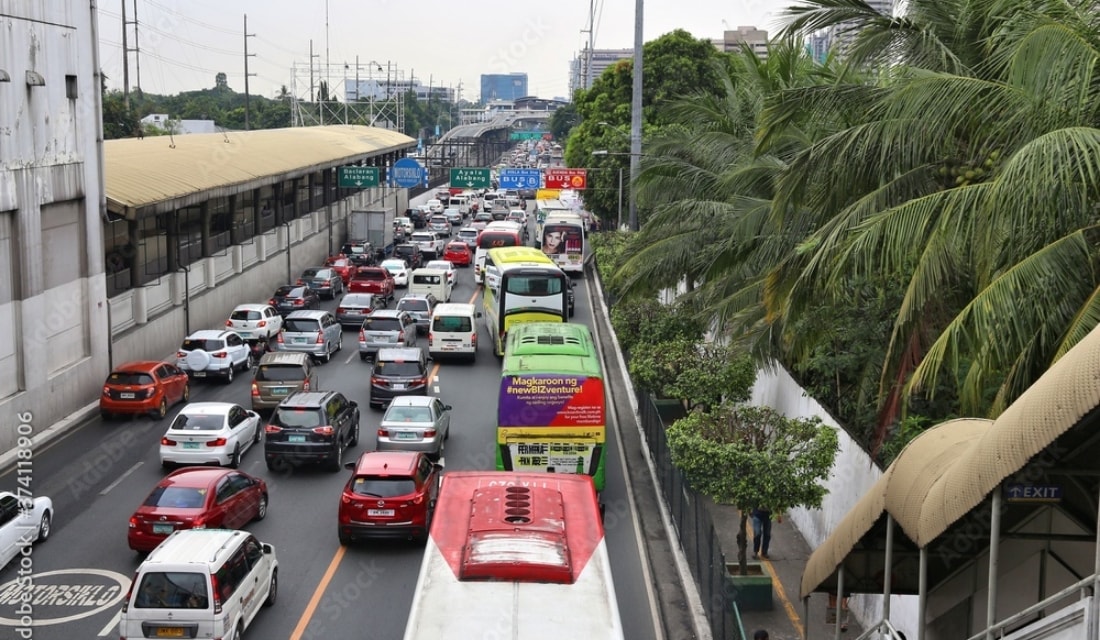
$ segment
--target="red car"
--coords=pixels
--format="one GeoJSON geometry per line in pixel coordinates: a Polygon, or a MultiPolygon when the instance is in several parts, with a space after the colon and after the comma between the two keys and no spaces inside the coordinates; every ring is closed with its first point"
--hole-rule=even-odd
{"type": "Polygon", "coordinates": [[[382,537],[426,541],[441,481],[442,466],[433,462],[422,452],[400,451],[385,452],[374,451],[363,453],[357,462],[346,463],[345,467],[354,470],[343,491],[338,511],[338,536],[341,544],[347,545],[357,539],[382,537]]]}
{"type": "Polygon", "coordinates": [[[342,254],[329,257],[325,262],[325,266],[333,269],[339,274],[345,286],[348,284],[356,267],[348,257],[342,254]]]}
{"type": "Polygon", "coordinates": [[[268,505],[268,490],[264,480],[246,473],[230,469],[202,467],[186,467],[175,471],[161,480],[129,520],[128,543],[131,549],[141,552],[150,552],[175,530],[203,528],[239,529],[251,521],[261,520],[266,516],[268,505]]]}
{"type": "Polygon", "coordinates": [[[381,267],[359,267],[349,282],[347,290],[351,293],[371,293],[388,300],[394,300],[395,281],[389,271],[381,267]]]}
{"type": "Polygon", "coordinates": [[[450,262],[456,266],[463,266],[468,267],[474,260],[468,245],[463,241],[457,241],[446,244],[442,259],[450,262]]]}
{"type": "Polygon", "coordinates": [[[156,361],[135,361],[116,367],[109,375],[104,383],[99,403],[100,413],[105,420],[117,414],[149,414],[159,419],[166,415],[169,407],[178,402],[188,402],[190,392],[188,375],[173,364],[156,361]]]}

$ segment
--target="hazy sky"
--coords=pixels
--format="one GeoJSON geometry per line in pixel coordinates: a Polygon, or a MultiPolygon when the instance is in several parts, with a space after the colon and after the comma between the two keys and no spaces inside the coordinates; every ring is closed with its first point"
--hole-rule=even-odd
{"type": "MultiPolygon", "coordinates": [[[[312,39],[316,76],[323,76],[326,60],[334,92],[343,81],[347,63],[349,80],[355,77],[355,58],[359,55],[361,79],[366,78],[372,60],[384,69],[374,77],[385,77],[387,64],[392,73],[457,88],[461,81],[463,98],[476,99],[483,73],[527,72],[530,92],[541,97],[568,96],[569,62],[585,45],[590,0],[293,0],[137,0],[140,85],[146,92],[164,94],[213,87],[215,73],[224,71],[233,90],[244,91],[244,15],[248,17],[248,37],[250,93],[271,96],[284,84],[301,98],[309,95],[309,48],[312,39]]],[[[680,27],[698,37],[721,38],[724,26],[752,25],[775,32],[780,11],[795,0],[646,0],[643,29],[647,41],[680,27]]],[[[134,0],[100,0],[100,59],[111,89],[123,87],[122,6],[125,2],[128,20],[133,21],[134,0]]],[[[633,47],[635,0],[596,0],[595,49],[633,47]]],[[[130,56],[130,86],[138,84],[134,52],[130,56]]],[[[127,46],[133,49],[133,25],[129,25],[127,46]]]]}

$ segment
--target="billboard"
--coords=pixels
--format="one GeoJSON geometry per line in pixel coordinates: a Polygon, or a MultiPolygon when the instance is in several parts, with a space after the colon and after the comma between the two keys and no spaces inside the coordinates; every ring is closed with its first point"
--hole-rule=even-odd
{"type": "Polygon", "coordinates": [[[528,374],[507,376],[503,378],[498,408],[498,427],[552,427],[603,426],[605,422],[605,406],[603,380],[599,378],[576,375],[554,374],[528,374]]]}

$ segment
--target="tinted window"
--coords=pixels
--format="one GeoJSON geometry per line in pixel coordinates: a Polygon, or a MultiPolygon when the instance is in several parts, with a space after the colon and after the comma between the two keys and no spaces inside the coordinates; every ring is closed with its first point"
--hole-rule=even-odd
{"type": "Polygon", "coordinates": [[[284,323],[285,331],[293,333],[317,333],[320,329],[320,324],[318,320],[312,319],[286,319],[284,323]]]}
{"type": "Polygon", "coordinates": [[[302,274],[302,278],[311,278],[317,276],[322,275],[322,271],[318,269],[314,268],[303,270],[302,274]]]}
{"type": "Polygon", "coordinates": [[[311,428],[322,426],[321,413],[318,409],[313,408],[305,409],[279,408],[274,412],[271,420],[271,424],[289,428],[311,428]]]}
{"type": "Polygon", "coordinates": [[[484,249],[503,247],[519,246],[518,234],[513,232],[495,232],[486,230],[482,232],[478,241],[478,247],[484,249]]]}
{"type": "Polygon", "coordinates": [[[519,276],[513,276],[507,280],[507,286],[506,291],[513,294],[539,296],[559,294],[562,292],[562,284],[560,280],[556,279],[550,279],[543,276],[533,276],[529,277],[519,276]]]}
{"type": "Polygon", "coordinates": [[[356,274],[356,279],[365,280],[385,280],[385,271],[376,271],[372,270],[370,271],[361,271],[356,274]]]}
{"type": "Polygon", "coordinates": [[[296,381],[304,380],[306,376],[304,368],[296,365],[262,365],[257,370],[255,376],[255,381],[273,381],[277,382],[296,381]]]}
{"type": "Polygon", "coordinates": [[[188,415],[181,412],[173,422],[171,428],[175,430],[198,431],[204,431],[217,430],[221,429],[224,423],[224,417],[219,415],[188,415]]]}
{"type": "Polygon", "coordinates": [[[209,600],[204,574],[189,572],[151,572],[143,575],[134,600],[134,608],[184,608],[207,609],[209,600]]]}
{"type": "Polygon", "coordinates": [[[432,417],[431,409],[427,407],[391,407],[384,416],[383,421],[410,422],[432,422],[432,417]]]}
{"type": "Polygon", "coordinates": [[[472,331],[472,327],[471,318],[464,316],[438,316],[433,319],[432,330],[438,332],[468,332],[472,331]]]}
{"type": "Polygon", "coordinates": [[[200,508],[204,505],[206,489],[186,487],[157,487],[146,499],[142,506],[173,508],[200,508]]]}
{"type": "Polygon", "coordinates": [[[364,320],[363,329],[369,331],[401,331],[403,327],[400,320],[396,318],[368,318],[364,320]]]}
{"type": "Polygon", "coordinates": [[[339,306],[344,307],[348,307],[367,308],[371,306],[372,302],[372,296],[368,295],[355,294],[351,294],[344,297],[341,301],[339,306]]]}
{"type": "MultiPolygon", "coordinates": [[[[429,311],[429,304],[427,300],[423,299],[410,299],[406,298],[401,300],[397,308],[404,311],[429,311]]],[[[416,282],[420,282],[418,279],[416,282]]]]}
{"type": "Polygon", "coordinates": [[[212,351],[217,351],[224,348],[224,341],[219,339],[201,340],[186,339],[182,345],[182,350],[189,351],[199,350],[212,351]]]}
{"type": "Polygon", "coordinates": [[[274,296],[277,297],[302,297],[303,293],[303,287],[282,286],[276,290],[274,296]]]}
{"type": "Polygon", "coordinates": [[[435,275],[422,275],[414,275],[413,280],[414,284],[441,284],[441,276],[435,275]]]}
{"type": "Polygon", "coordinates": [[[262,317],[260,311],[250,310],[235,310],[231,315],[231,320],[241,320],[243,321],[258,320],[262,317]]]}
{"type": "Polygon", "coordinates": [[[131,372],[114,372],[110,374],[108,381],[110,384],[129,385],[147,385],[155,383],[153,377],[147,373],[131,372]]]}
{"type": "Polygon", "coordinates": [[[404,496],[415,492],[415,483],[412,479],[404,478],[358,476],[352,483],[352,492],[359,495],[384,498],[404,496]]]}
{"type": "Polygon", "coordinates": [[[374,374],[381,376],[408,377],[416,377],[421,375],[421,368],[418,362],[379,361],[375,365],[374,374]]]}

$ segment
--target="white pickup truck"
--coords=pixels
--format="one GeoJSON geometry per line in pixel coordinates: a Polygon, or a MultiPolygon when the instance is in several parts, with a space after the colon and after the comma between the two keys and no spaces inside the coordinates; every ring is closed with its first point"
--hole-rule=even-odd
{"type": "Polygon", "coordinates": [[[444,241],[436,233],[428,231],[419,231],[412,234],[408,241],[419,246],[422,252],[433,258],[441,256],[444,248],[444,241]]]}

